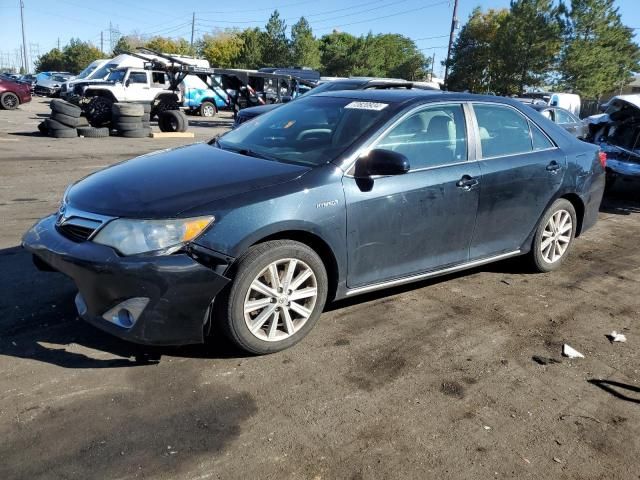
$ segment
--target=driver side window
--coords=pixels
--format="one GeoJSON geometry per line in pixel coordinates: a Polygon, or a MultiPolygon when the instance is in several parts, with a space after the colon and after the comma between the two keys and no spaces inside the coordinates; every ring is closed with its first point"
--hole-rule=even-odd
{"type": "Polygon", "coordinates": [[[452,105],[441,105],[431,106],[413,114],[403,120],[381,138],[376,148],[391,150],[402,154],[407,157],[412,170],[434,167],[465,161],[467,157],[467,140],[465,124],[465,118],[462,105],[456,104],[452,105]]]}

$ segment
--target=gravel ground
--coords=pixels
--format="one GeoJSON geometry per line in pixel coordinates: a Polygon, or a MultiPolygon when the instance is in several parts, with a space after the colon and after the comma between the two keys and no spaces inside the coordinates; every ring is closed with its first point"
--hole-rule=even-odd
{"type": "MultiPolygon", "coordinates": [[[[539,479],[638,479],[640,470],[640,364],[638,327],[640,266],[640,204],[637,185],[626,184],[605,198],[598,225],[576,241],[572,255],[559,272],[531,275],[517,259],[430,281],[352,299],[329,306],[310,335],[298,347],[266,357],[246,357],[231,349],[222,339],[213,339],[210,345],[181,348],[146,348],[122,342],[78,320],[73,307],[74,285],[60,274],[37,272],[19,245],[21,234],[37,219],[55,210],[66,185],[101,167],[150,151],[184,144],[192,141],[117,138],[57,140],[35,135],[36,125],[49,109],[40,98],[16,111],[0,113],[0,479],[99,478],[204,479],[475,479],[498,478],[539,479]],[[585,354],[586,359],[568,360],[559,356],[564,341],[585,354]],[[627,334],[628,343],[612,345],[604,335],[615,329],[627,334]],[[549,357],[560,362],[540,365],[533,356],[549,357]]],[[[206,140],[230,126],[229,114],[207,120],[190,116],[197,141],[206,140]]]]}

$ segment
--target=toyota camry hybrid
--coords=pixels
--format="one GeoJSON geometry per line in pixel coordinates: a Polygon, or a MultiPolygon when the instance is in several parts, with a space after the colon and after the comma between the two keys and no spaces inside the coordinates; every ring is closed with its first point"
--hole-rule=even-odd
{"type": "Polygon", "coordinates": [[[75,302],[80,316],[99,328],[133,342],[161,345],[202,343],[215,327],[242,349],[257,354],[276,352],[297,343],[314,327],[326,302],[457,271],[527,253],[535,270],[547,273],[563,264],[575,238],[595,224],[604,188],[606,156],[593,145],[582,142],[526,106],[506,98],[409,90],[331,92],[299,99],[252,120],[210,142],[147,154],[92,174],[67,188],[58,212],[39,221],[24,236],[23,243],[41,269],[59,271],[71,277],[79,289],[75,302]]]}

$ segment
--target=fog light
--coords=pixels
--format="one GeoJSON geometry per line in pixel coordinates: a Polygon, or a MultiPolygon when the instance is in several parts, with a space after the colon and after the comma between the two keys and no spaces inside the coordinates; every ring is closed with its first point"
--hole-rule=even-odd
{"type": "Polygon", "coordinates": [[[123,328],[131,328],[137,321],[149,302],[149,298],[143,297],[135,297],[122,302],[103,314],[102,318],[108,321],[123,328]]]}

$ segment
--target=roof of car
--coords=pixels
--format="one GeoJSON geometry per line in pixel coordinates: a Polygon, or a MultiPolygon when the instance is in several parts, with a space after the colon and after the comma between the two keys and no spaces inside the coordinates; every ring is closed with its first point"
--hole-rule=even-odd
{"type": "Polygon", "coordinates": [[[388,102],[392,103],[431,101],[438,101],[442,100],[451,101],[477,101],[497,103],[501,103],[516,106],[521,108],[523,104],[506,97],[453,92],[447,92],[438,90],[410,89],[398,88],[400,89],[369,89],[363,90],[331,91],[319,94],[318,96],[352,98],[358,100],[388,102]]]}

